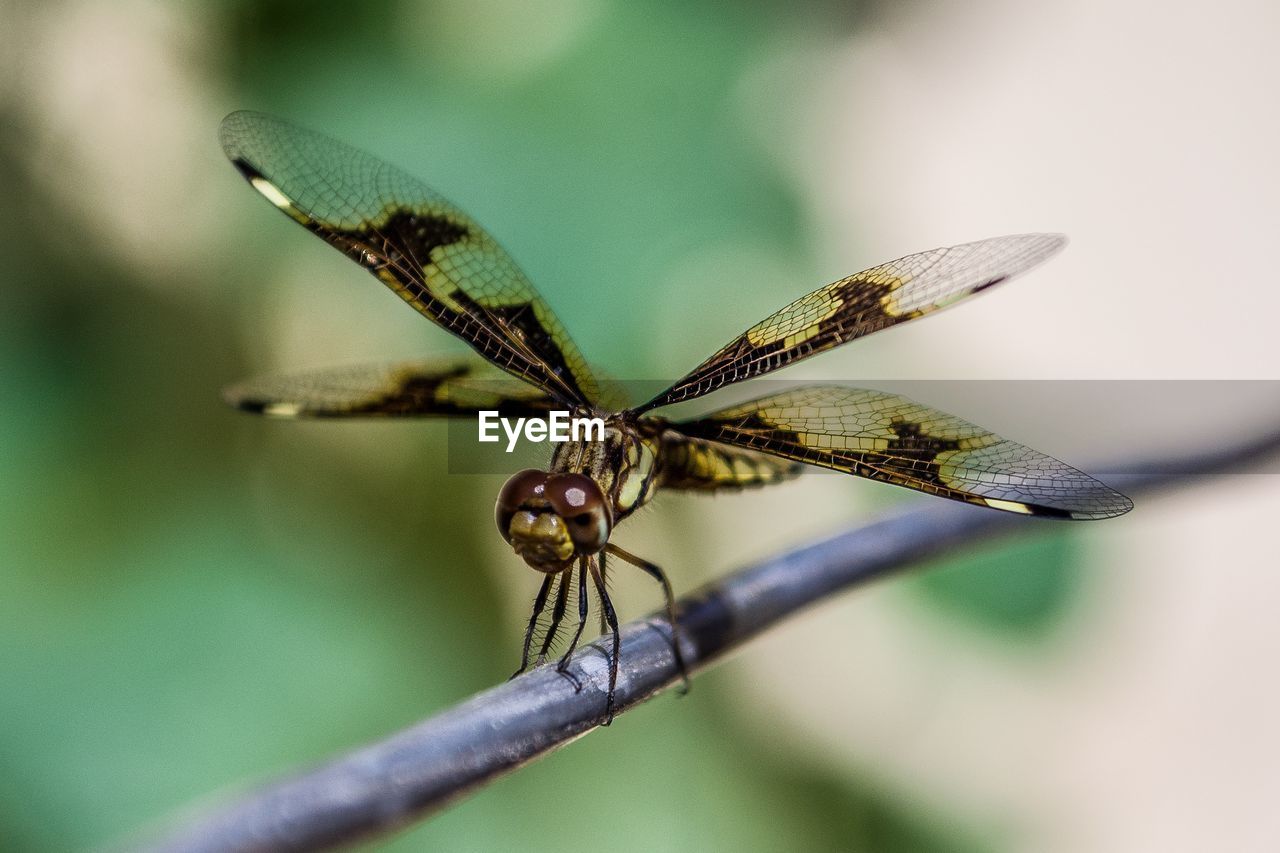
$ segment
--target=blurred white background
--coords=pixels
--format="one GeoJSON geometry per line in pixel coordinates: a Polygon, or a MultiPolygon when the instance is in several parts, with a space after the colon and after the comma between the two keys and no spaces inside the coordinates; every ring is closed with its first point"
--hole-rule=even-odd
{"type": "MultiPolygon", "coordinates": [[[[820,375],[847,377],[1276,379],[1280,369],[1274,321],[1280,309],[1275,257],[1280,226],[1279,7],[1272,3],[1046,2],[881,3],[869,28],[819,59],[806,55],[804,121],[780,131],[779,145],[825,223],[819,250],[831,276],[925,247],[1026,230],[1063,231],[1072,241],[1065,253],[1000,294],[858,345],[820,375]]],[[[1274,475],[1244,475],[1216,481],[1180,495],[1142,500],[1128,518],[1089,530],[1093,572],[1082,599],[1052,646],[1029,653],[929,625],[887,585],[833,603],[741,656],[743,701],[766,703],[770,732],[775,711],[811,735],[792,744],[828,761],[885,772],[887,784],[961,803],[1007,833],[1014,849],[1032,851],[1273,850],[1280,841],[1280,687],[1272,676],[1280,644],[1280,578],[1270,526],[1280,512],[1280,484],[1274,475]]],[[[1208,449],[1275,425],[1246,419],[1229,434],[1220,413],[1185,409],[1161,424],[1077,418],[1120,452],[1146,453],[1153,434],[1208,449]]],[[[816,529],[838,523],[838,500],[809,502],[781,499],[770,507],[816,529]]],[[[734,547],[729,525],[707,522],[718,547],[734,547]]]]}

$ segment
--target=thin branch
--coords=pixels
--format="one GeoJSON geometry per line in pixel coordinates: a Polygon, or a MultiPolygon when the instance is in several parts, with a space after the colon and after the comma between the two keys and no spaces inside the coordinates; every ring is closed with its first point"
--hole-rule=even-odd
{"type": "MultiPolygon", "coordinates": [[[[399,733],[291,777],[279,780],[171,829],[170,835],[144,848],[169,853],[209,853],[227,851],[300,851],[324,849],[381,834],[432,814],[490,782],[587,733],[602,722],[608,680],[607,637],[576,652],[570,664],[571,681],[547,665],[487,691],[399,733]]],[[[1059,522],[1025,518],[943,501],[929,501],[834,537],[752,565],[686,596],[679,604],[686,664],[696,672],[786,617],[843,589],[910,567],[964,545],[1015,532],[1039,531],[1059,522]]],[[[656,615],[624,625],[617,696],[618,714],[650,698],[678,680],[667,622],[656,615]]],[[[1108,480],[1132,494],[1186,483],[1198,476],[1242,469],[1280,450],[1279,434],[1212,454],[1136,466],[1108,480]]]]}

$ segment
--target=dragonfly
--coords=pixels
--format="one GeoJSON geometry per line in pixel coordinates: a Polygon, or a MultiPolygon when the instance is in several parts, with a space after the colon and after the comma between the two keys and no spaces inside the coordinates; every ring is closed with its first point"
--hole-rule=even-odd
{"type": "Polygon", "coordinates": [[[227,402],[244,411],[285,418],[476,417],[482,409],[537,419],[557,410],[604,419],[604,438],[557,443],[547,468],[521,470],[504,483],[495,502],[495,521],[500,534],[525,563],[543,576],[525,632],[519,674],[546,661],[576,595],[577,625],[556,668],[564,674],[586,626],[593,591],[603,631],[612,635],[604,721],[613,720],[621,645],[617,615],[606,584],[610,556],[651,575],[663,592],[674,661],[686,690],[689,683],[672,586],[664,570],[611,541],[616,527],[662,491],[731,492],[789,481],[812,465],[1004,512],[1061,519],[1091,520],[1115,517],[1133,508],[1128,498],[1078,469],[956,417],[888,392],[818,384],[779,392],[691,419],[671,420],[656,411],[783,368],[856,339],[930,314],[1010,280],[1059,252],[1066,239],[1053,233],[1002,236],[914,254],[850,275],[794,300],[729,341],[682,378],[643,403],[624,408],[584,357],[552,310],[515,262],[474,219],[416,178],[361,150],[272,116],[242,110],[225,118],[218,133],[224,152],[248,183],[279,210],[363,267],[419,313],[469,344],[480,358],[408,360],[386,365],[333,368],[248,381],[225,390],[227,402]],[[535,656],[535,633],[550,606],[535,656]]]}

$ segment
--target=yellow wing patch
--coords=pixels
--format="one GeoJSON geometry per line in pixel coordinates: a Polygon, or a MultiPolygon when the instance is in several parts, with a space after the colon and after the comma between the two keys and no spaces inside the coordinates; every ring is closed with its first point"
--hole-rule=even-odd
{"type": "Polygon", "coordinates": [[[818,386],[785,392],[725,410],[695,421],[675,424],[674,429],[688,435],[890,483],[939,496],[1012,512],[1075,519],[1097,519],[1120,515],[1133,507],[1129,499],[1088,475],[1049,456],[990,433],[980,427],[899,396],[871,390],[818,386]]]}
{"type": "Polygon", "coordinates": [[[1002,282],[1041,263],[1065,245],[1065,238],[1052,234],[1026,234],[1001,237],[911,255],[831,283],[787,305],[732,340],[679,381],[635,410],[641,412],[704,395],[724,386],[771,372],[855,339],[941,309],[1002,282]]]}
{"type": "Polygon", "coordinates": [[[512,259],[476,221],[415,178],[363,152],[318,134],[259,113],[237,112],[225,118],[219,133],[225,153],[253,187],[275,206],[370,271],[420,313],[467,342],[491,363],[570,405],[603,403],[601,387],[561,323],[512,259]]]}
{"type": "Polygon", "coordinates": [[[329,417],[400,417],[471,414],[481,409],[498,410],[510,414],[540,415],[555,404],[547,395],[476,360],[418,360],[386,365],[348,366],[252,380],[230,387],[223,394],[228,403],[242,410],[280,418],[329,417]]]}

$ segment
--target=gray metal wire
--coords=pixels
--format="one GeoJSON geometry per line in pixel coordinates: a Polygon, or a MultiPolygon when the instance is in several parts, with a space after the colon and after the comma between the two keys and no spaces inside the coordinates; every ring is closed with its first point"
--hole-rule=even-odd
{"type": "MultiPolygon", "coordinates": [[[[603,721],[609,668],[607,637],[577,651],[568,669],[581,690],[549,664],[484,692],[397,734],[255,790],[212,810],[194,814],[142,849],[172,853],[223,853],[227,851],[305,851],[325,849],[385,833],[432,814],[490,782],[586,734],[603,721]]],[[[680,601],[684,657],[691,670],[702,669],[783,619],[839,591],[912,566],[966,544],[1013,532],[1032,533],[1061,522],[1024,518],[944,501],[929,501],[833,537],[763,561],[695,591],[680,601]]],[[[616,700],[618,714],[648,699],[678,681],[666,621],[656,615],[624,625],[616,700]]],[[[1243,468],[1280,450],[1279,432],[1255,442],[1204,455],[1136,466],[1108,480],[1130,494],[1189,484],[1198,476],[1243,468]]]]}

